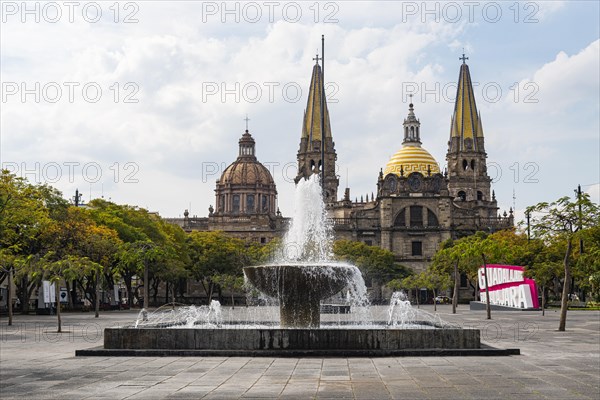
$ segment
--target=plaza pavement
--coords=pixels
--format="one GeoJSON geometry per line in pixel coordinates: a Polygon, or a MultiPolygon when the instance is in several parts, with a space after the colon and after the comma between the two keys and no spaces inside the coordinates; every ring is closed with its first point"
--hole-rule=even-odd
{"type": "MultiPolygon", "coordinates": [[[[274,398],[297,399],[553,399],[600,399],[600,311],[569,311],[566,332],[557,332],[559,313],[551,309],[543,318],[540,312],[493,312],[491,321],[485,319],[485,311],[469,311],[467,306],[461,305],[456,315],[451,314],[450,306],[437,306],[441,318],[449,322],[482,329],[482,342],[495,347],[521,349],[521,356],[495,357],[418,357],[356,358],[143,357],[74,357],[75,350],[102,346],[102,327],[134,322],[137,311],[103,312],[97,320],[92,313],[63,313],[63,334],[56,334],[56,316],[15,316],[14,325],[9,328],[6,317],[0,318],[0,399],[200,399],[267,399],[274,398]]],[[[237,307],[236,313],[246,314],[248,310],[237,307]]],[[[385,316],[385,307],[379,307],[378,313],[385,316]]],[[[425,310],[432,311],[433,306],[422,306],[425,310]]]]}

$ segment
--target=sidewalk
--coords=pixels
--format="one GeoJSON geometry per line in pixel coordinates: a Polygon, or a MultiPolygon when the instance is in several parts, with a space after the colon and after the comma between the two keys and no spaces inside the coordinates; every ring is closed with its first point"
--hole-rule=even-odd
{"type": "MultiPolygon", "coordinates": [[[[467,306],[460,306],[458,314],[452,316],[450,305],[437,306],[441,318],[464,326],[473,326],[481,329],[483,342],[495,347],[517,347],[521,349],[522,356],[498,357],[322,358],[247,358],[237,357],[183,358],[74,357],[74,350],[101,346],[103,328],[135,321],[138,311],[104,312],[95,320],[93,313],[63,314],[63,329],[69,332],[56,334],[56,316],[15,316],[13,327],[8,327],[6,317],[0,319],[0,399],[149,399],[162,398],[185,399],[287,398],[294,399],[408,399],[502,399],[506,398],[533,399],[600,399],[600,311],[569,311],[566,332],[557,332],[558,312],[550,311],[543,318],[539,312],[494,312],[491,321],[485,320],[485,311],[469,311],[467,306]]],[[[238,307],[236,313],[249,312],[243,307],[238,307]]],[[[421,306],[431,312],[434,306],[421,306]]],[[[377,311],[384,316],[385,306],[377,311]]]]}

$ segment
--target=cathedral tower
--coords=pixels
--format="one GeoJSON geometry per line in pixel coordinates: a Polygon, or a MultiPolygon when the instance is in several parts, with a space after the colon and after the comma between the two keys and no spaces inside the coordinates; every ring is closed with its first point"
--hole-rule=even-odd
{"type": "Polygon", "coordinates": [[[324,182],[325,202],[330,204],[337,201],[337,193],[339,182],[335,169],[337,157],[331,131],[329,115],[326,98],[323,92],[323,76],[318,55],[313,68],[307,103],[304,115],[300,145],[297,155],[298,165],[298,173],[294,182],[298,183],[302,178],[306,179],[315,173],[319,173],[321,169],[321,144],[324,139],[325,145],[324,153],[325,161],[324,182]],[[324,132],[321,131],[321,100],[323,105],[324,121],[324,132]]]}
{"type": "Polygon", "coordinates": [[[477,110],[472,83],[468,66],[465,62],[468,58],[463,54],[459,77],[455,106],[451,124],[449,146],[446,158],[448,166],[449,192],[459,201],[474,201],[495,202],[490,193],[491,180],[487,173],[486,160],[487,156],[484,145],[484,137],[480,115],[477,110]]]}

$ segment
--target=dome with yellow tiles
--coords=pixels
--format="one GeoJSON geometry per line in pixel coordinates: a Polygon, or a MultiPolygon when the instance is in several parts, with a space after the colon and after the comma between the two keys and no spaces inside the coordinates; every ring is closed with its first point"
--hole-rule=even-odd
{"type": "Polygon", "coordinates": [[[400,176],[402,170],[404,176],[408,176],[411,172],[418,172],[427,177],[430,171],[431,175],[441,172],[439,166],[435,159],[428,151],[421,147],[413,146],[405,146],[394,154],[388,162],[384,171],[384,175],[391,173],[393,173],[400,176]]]}
{"type": "Polygon", "coordinates": [[[407,176],[414,172],[418,172],[425,176],[440,173],[440,169],[438,164],[434,158],[428,151],[421,147],[420,132],[420,122],[416,117],[414,111],[414,105],[410,102],[408,116],[404,119],[403,128],[404,139],[402,143],[403,147],[392,156],[384,171],[384,175],[391,173],[401,176],[407,176]]]}

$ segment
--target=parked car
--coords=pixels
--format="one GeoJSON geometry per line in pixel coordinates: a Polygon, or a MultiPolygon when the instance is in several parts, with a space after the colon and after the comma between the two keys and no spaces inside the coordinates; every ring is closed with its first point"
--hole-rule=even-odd
{"type": "Polygon", "coordinates": [[[436,304],[449,304],[451,303],[451,299],[447,296],[437,296],[435,299],[436,304]]]}

